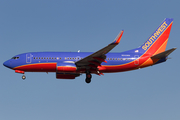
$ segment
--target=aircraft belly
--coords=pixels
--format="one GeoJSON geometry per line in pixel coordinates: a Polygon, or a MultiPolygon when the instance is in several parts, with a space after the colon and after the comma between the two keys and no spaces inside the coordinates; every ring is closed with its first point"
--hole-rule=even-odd
{"type": "Polygon", "coordinates": [[[56,63],[39,63],[35,64],[30,64],[19,66],[13,69],[16,70],[21,70],[27,72],[56,72],[56,63]]]}

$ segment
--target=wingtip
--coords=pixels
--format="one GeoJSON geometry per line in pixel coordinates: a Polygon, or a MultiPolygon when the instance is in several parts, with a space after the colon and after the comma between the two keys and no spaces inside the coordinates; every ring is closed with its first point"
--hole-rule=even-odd
{"type": "Polygon", "coordinates": [[[120,41],[123,34],[124,30],[121,30],[121,31],[116,38],[112,44],[119,44],[120,41]]]}

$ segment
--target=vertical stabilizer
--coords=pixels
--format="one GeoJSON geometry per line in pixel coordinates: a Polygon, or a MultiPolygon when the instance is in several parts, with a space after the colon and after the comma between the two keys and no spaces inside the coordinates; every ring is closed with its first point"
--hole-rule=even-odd
{"type": "Polygon", "coordinates": [[[140,49],[143,53],[147,53],[153,55],[160,53],[165,51],[169,36],[171,28],[173,21],[173,19],[171,18],[165,18],[163,22],[160,25],[147,40],[140,48],[140,49]]]}

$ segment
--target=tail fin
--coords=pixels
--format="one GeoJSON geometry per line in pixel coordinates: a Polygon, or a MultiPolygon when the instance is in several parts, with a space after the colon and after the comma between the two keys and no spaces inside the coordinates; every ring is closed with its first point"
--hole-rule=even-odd
{"type": "Polygon", "coordinates": [[[165,18],[163,22],[160,25],[147,40],[143,45],[139,48],[142,53],[145,53],[153,55],[160,53],[165,51],[169,36],[171,28],[173,21],[173,19],[171,18],[165,18]]]}

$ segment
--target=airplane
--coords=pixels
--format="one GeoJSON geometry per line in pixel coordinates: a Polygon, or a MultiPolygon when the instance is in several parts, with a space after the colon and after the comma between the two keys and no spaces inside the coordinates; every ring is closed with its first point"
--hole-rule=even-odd
{"type": "Polygon", "coordinates": [[[86,74],[85,82],[90,84],[92,76],[91,74],[104,75],[104,73],[110,73],[127,71],[134,70],[150,66],[164,62],[168,59],[168,55],[172,53],[176,48],[173,48],[166,51],[166,47],[173,22],[173,18],[165,18],[163,21],[147,40],[139,47],[134,49],[119,53],[112,53],[110,52],[114,47],[118,45],[120,41],[123,34],[124,30],[121,31],[113,42],[101,49],[94,53],[90,52],[34,52],[30,52],[17,55],[8,60],[3,63],[4,66],[13,70],[17,73],[23,74],[22,79],[26,79],[25,72],[56,72],[56,79],[74,79],[82,74],[86,74]]]}

